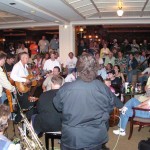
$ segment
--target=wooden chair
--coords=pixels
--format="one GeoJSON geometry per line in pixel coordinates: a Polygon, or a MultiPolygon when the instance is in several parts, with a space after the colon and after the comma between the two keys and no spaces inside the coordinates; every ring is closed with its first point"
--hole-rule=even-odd
{"type": "Polygon", "coordinates": [[[135,125],[139,125],[139,127],[138,131],[140,131],[142,127],[143,126],[148,125],[146,126],[150,126],[150,118],[146,118],[136,117],[136,110],[148,112],[148,110],[150,114],[150,109],[144,109],[135,107],[131,108],[133,109],[133,115],[130,119],[130,131],[128,139],[130,139],[132,137],[133,129],[134,124],[135,125]]]}
{"type": "Polygon", "coordinates": [[[51,139],[51,150],[54,150],[54,139],[61,139],[61,132],[46,132],[45,135],[45,141],[46,149],[49,150],[49,139],[51,139]]]}

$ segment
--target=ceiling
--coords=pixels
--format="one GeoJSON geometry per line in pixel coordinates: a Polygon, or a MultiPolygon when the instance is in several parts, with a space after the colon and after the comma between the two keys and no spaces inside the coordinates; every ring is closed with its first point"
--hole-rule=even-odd
{"type": "Polygon", "coordinates": [[[118,0],[0,0],[0,29],[24,28],[45,27],[55,27],[59,25],[65,25],[69,24],[78,25],[89,25],[98,24],[104,25],[123,24],[121,25],[128,24],[145,24],[150,25],[150,0],[122,0],[123,4],[122,6],[124,13],[122,17],[118,17],[116,13],[118,6],[118,0]]]}

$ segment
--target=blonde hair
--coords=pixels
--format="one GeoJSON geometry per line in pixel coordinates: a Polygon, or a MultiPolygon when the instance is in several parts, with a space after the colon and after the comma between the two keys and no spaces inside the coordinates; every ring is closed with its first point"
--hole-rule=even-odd
{"type": "Polygon", "coordinates": [[[0,132],[3,132],[8,125],[7,121],[10,114],[10,110],[9,107],[3,104],[0,104],[0,132]]]}

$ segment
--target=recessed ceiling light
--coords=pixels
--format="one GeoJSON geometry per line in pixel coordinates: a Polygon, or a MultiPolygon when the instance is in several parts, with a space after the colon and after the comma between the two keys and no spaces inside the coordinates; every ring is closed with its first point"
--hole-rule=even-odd
{"type": "Polygon", "coordinates": [[[60,21],[56,20],[54,22],[58,23],[60,21]]]}
{"type": "Polygon", "coordinates": [[[16,3],[12,3],[14,2],[8,4],[12,5],[16,5],[16,3]]]}
{"type": "Polygon", "coordinates": [[[35,13],[35,11],[33,10],[31,10],[31,13],[35,13]]]}

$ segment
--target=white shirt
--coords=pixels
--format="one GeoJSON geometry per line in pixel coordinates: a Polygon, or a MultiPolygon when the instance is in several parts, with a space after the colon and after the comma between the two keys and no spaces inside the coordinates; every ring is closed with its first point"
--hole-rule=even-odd
{"type": "Polygon", "coordinates": [[[104,81],[107,77],[107,73],[105,68],[100,69],[102,70],[98,70],[98,75],[102,75],[101,76],[103,79],[104,81]]]}
{"type": "Polygon", "coordinates": [[[34,62],[37,67],[41,67],[42,65],[42,60],[41,58],[39,62],[36,58],[34,61],[34,62]]]}
{"type": "Polygon", "coordinates": [[[21,61],[19,61],[19,62],[15,64],[12,70],[10,77],[15,81],[22,82],[26,82],[25,76],[26,78],[29,74],[27,68],[29,66],[25,65],[25,68],[23,65],[21,61]]]}
{"type": "Polygon", "coordinates": [[[49,59],[45,61],[44,65],[43,70],[49,71],[49,70],[53,71],[53,69],[56,65],[57,66],[61,69],[60,63],[56,60],[52,61],[53,60],[49,59]]]}
{"type": "Polygon", "coordinates": [[[0,98],[2,95],[3,87],[8,90],[13,91],[15,90],[15,87],[11,85],[7,78],[5,73],[4,73],[2,68],[0,66],[0,98]]]}
{"type": "Polygon", "coordinates": [[[18,54],[24,52],[28,53],[28,48],[23,48],[25,49],[20,48],[16,50],[16,54],[18,54]]]}
{"type": "MultiPolygon", "coordinates": [[[[7,144],[9,144],[7,148],[7,149],[8,150],[21,150],[21,148],[20,144],[16,144],[16,145],[11,142],[10,140],[3,135],[0,135],[0,140],[1,140],[7,143],[8,141],[9,143],[7,144]]],[[[0,144],[0,148],[5,149],[6,149],[5,147],[1,147],[1,146],[0,144]]],[[[6,146],[7,146],[7,145],[6,144],[6,146]]]]}
{"type": "Polygon", "coordinates": [[[150,67],[146,68],[142,73],[143,74],[147,73],[150,74],[150,67]]]}
{"type": "Polygon", "coordinates": [[[65,77],[65,82],[71,82],[76,80],[75,76],[72,74],[68,74],[66,78],[65,77]]]}
{"type": "Polygon", "coordinates": [[[71,60],[70,57],[68,57],[66,63],[67,68],[75,68],[76,67],[77,59],[76,57],[73,57],[71,60]]]}
{"type": "Polygon", "coordinates": [[[56,60],[61,64],[62,64],[60,57],[59,56],[56,60]]]}
{"type": "Polygon", "coordinates": [[[100,65],[104,63],[102,58],[101,57],[98,61],[100,65]]]}

